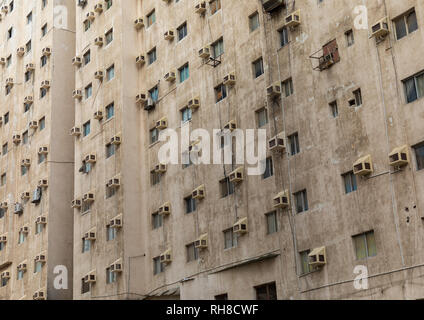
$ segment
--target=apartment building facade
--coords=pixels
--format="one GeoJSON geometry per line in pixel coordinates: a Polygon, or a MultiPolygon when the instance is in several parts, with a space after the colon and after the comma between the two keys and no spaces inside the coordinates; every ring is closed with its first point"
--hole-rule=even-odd
{"type": "Polygon", "coordinates": [[[74,248],[74,299],[418,299],[424,296],[421,280],[423,269],[422,240],[423,226],[423,128],[420,124],[424,65],[414,53],[422,52],[423,4],[416,0],[350,1],[270,1],[214,0],[206,2],[178,1],[115,1],[79,1],[76,6],[75,107],[75,121],[72,133],[75,137],[74,248]],[[161,165],[158,153],[164,142],[158,139],[161,130],[172,129],[180,136],[185,128],[206,130],[213,137],[213,129],[265,129],[268,140],[266,170],[262,176],[247,175],[248,166],[195,164],[161,165]],[[368,273],[367,283],[353,280],[368,273]]]}
{"type": "Polygon", "coordinates": [[[1,199],[0,220],[1,247],[0,254],[0,272],[1,276],[0,299],[72,299],[72,279],[60,281],[56,276],[72,274],[73,215],[69,203],[73,195],[73,154],[74,142],[67,129],[74,123],[73,100],[71,94],[64,94],[74,82],[73,68],[69,63],[74,51],[74,6],[67,1],[48,0],[44,1],[14,1],[2,1],[0,27],[1,89],[0,98],[1,126],[0,131],[2,147],[1,162],[1,180],[0,195],[1,199]]]}

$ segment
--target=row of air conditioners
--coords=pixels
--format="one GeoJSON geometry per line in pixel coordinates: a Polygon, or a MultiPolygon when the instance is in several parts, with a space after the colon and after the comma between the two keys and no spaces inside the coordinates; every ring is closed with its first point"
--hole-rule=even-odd
{"type": "MultiPolygon", "coordinates": [[[[410,161],[409,158],[408,145],[403,145],[405,146],[398,147],[392,150],[388,157],[389,157],[389,165],[395,168],[400,168],[408,165],[410,161]]],[[[373,173],[373,164],[371,155],[367,155],[362,157],[356,161],[353,165],[353,174],[361,176],[365,176],[369,175],[373,173]]]]}
{"type": "MultiPolygon", "coordinates": [[[[42,49],[42,56],[46,56],[47,57],[51,55],[52,51],[50,47],[46,47],[42,49]]],[[[22,57],[26,52],[26,51],[25,47],[18,47],[16,50],[18,56],[22,57]]]]}

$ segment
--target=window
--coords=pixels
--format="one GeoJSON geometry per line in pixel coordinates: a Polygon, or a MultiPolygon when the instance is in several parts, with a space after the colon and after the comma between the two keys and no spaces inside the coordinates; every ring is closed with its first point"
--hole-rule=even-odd
{"type": "Polygon", "coordinates": [[[257,11],[250,16],[249,17],[249,27],[251,32],[259,28],[259,15],[257,11]]]}
{"type": "Polygon", "coordinates": [[[407,103],[410,103],[424,96],[424,72],[422,72],[418,74],[403,81],[404,84],[407,103]]]}
{"type": "Polygon", "coordinates": [[[157,48],[154,48],[150,51],[149,51],[147,55],[148,55],[148,63],[149,65],[156,61],[157,60],[156,49],[157,48]]]}
{"type": "Polygon", "coordinates": [[[24,276],[24,270],[18,270],[17,276],[17,280],[22,280],[24,276]]]}
{"type": "Polygon", "coordinates": [[[215,298],[215,300],[221,300],[225,301],[223,300],[228,300],[228,294],[226,293],[224,294],[216,295],[215,298]]]}
{"type": "Polygon", "coordinates": [[[237,247],[237,234],[233,233],[233,228],[231,228],[224,231],[224,244],[225,244],[224,248],[227,249],[237,247]]]}
{"type": "Polygon", "coordinates": [[[1,186],[5,186],[7,181],[7,177],[5,172],[4,174],[2,174],[0,178],[0,182],[1,186]]]}
{"type": "Polygon", "coordinates": [[[110,143],[106,145],[106,157],[107,159],[111,157],[115,154],[115,145],[110,143]]]}
{"type": "Polygon", "coordinates": [[[44,67],[47,63],[47,56],[43,55],[40,59],[41,67],[44,67]]]}
{"type": "Polygon", "coordinates": [[[212,47],[212,54],[214,59],[216,59],[220,57],[224,52],[224,44],[222,36],[220,39],[216,41],[211,45],[212,47]]]}
{"type": "Polygon", "coordinates": [[[46,159],[46,155],[44,154],[39,154],[38,157],[38,164],[39,164],[43,163],[46,159]]]}
{"type": "Polygon", "coordinates": [[[263,108],[257,111],[256,112],[257,119],[258,125],[259,128],[264,127],[267,123],[268,125],[268,118],[267,109],[265,108],[263,108]]]}
{"type": "Polygon", "coordinates": [[[276,211],[273,211],[273,212],[266,214],[267,230],[267,235],[275,233],[279,230],[278,229],[277,215],[276,211]]]}
{"type": "Polygon", "coordinates": [[[43,264],[41,263],[43,262],[36,262],[34,266],[34,273],[38,273],[41,272],[43,264]]]}
{"type": "Polygon", "coordinates": [[[355,99],[355,103],[357,107],[358,105],[358,107],[362,105],[362,98],[361,89],[358,89],[353,92],[355,99]]]}
{"type": "Polygon", "coordinates": [[[114,118],[114,103],[112,102],[111,104],[107,105],[105,109],[106,111],[106,119],[108,120],[112,118],[113,116],[114,118]]]}
{"type": "Polygon", "coordinates": [[[110,9],[113,4],[113,1],[111,0],[105,0],[106,4],[106,10],[110,9]]]}
{"type": "Polygon", "coordinates": [[[110,44],[113,40],[113,29],[110,29],[110,30],[106,32],[105,36],[106,40],[106,45],[110,44]]]}
{"type": "Polygon", "coordinates": [[[9,67],[12,63],[12,57],[10,54],[7,58],[6,66],[9,67]]]}
{"type": "Polygon", "coordinates": [[[290,78],[282,82],[282,90],[286,97],[287,97],[293,94],[294,92],[292,79],[290,78]]]}
{"type": "Polygon", "coordinates": [[[424,142],[413,147],[415,151],[415,155],[417,163],[417,169],[418,171],[424,169],[424,142]]]}
{"type": "Polygon", "coordinates": [[[161,215],[157,212],[156,212],[152,214],[152,227],[153,229],[157,229],[161,227],[162,227],[163,223],[163,216],[161,215]]]}
{"type": "Polygon", "coordinates": [[[191,108],[185,107],[182,110],[181,108],[182,122],[184,123],[191,120],[192,118],[192,112],[191,108]]]}
{"type": "Polygon", "coordinates": [[[84,65],[87,65],[91,60],[91,53],[89,49],[83,56],[84,65]]]}
{"type": "MultiPolygon", "coordinates": [[[[28,82],[31,78],[31,74],[33,74],[29,71],[27,71],[27,73],[26,71],[24,75],[25,81],[26,82],[28,82]]],[[[24,104],[27,105],[29,104],[24,104]]]]}
{"type": "Polygon", "coordinates": [[[151,184],[152,186],[156,185],[160,183],[161,177],[160,173],[155,172],[155,170],[152,170],[150,174],[151,178],[151,184]]]}
{"type": "Polygon", "coordinates": [[[349,30],[345,32],[345,34],[347,45],[348,47],[353,45],[354,43],[354,35],[353,30],[349,30]]]}
{"type": "Polygon", "coordinates": [[[156,17],[155,10],[152,11],[152,12],[147,15],[147,24],[146,26],[147,28],[154,24],[156,21],[156,17]]]}
{"type": "Polygon", "coordinates": [[[333,118],[339,117],[338,116],[338,106],[337,101],[334,101],[329,104],[331,114],[333,118]]]}
{"type": "Polygon", "coordinates": [[[27,55],[31,50],[32,48],[32,45],[31,40],[27,42],[25,46],[26,50],[27,55]]]}
{"type": "Polygon", "coordinates": [[[91,248],[91,240],[86,239],[82,239],[82,253],[89,252],[91,248]]]}
{"type": "Polygon", "coordinates": [[[298,213],[302,213],[303,212],[308,211],[308,202],[306,189],[301,191],[294,194],[296,208],[296,212],[298,213]]]}
{"type": "Polygon", "coordinates": [[[108,269],[107,267],[106,272],[106,283],[108,284],[115,283],[117,280],[116,272],[112,272],[109,267],[108,269]]]}
{"type": "Polygon", "coordinates": [[[266,162],[265,165],[266,165],[264,174],[263,175],[263,179],[266,179],[273,176],[274,175],[273,168],[273,162],[272,157],[268,157],[265,161],[266,162]]]}
{"type": "Polygon", "coordinates": [[[150,144],[152,144],[156,143],[159,139],[159,131],[156,127],[150,130],[150,144]]]}
{"type": "Polygon", "coordinates": [[[113,65],[106,70],[107,77],[107,81],[108,81],[112,80],[115,76],[115,74],[114,65],[113,65]]]}
{"type": "Polygon", "coordinates": [[[348,194],[357,190],[357,186],[356,177],[353,172],[353,171],[350,172],[342,175],[345,187],[345,193],[348,194]]]}
{"type": "Polygon", "coordinates": [[[199,257],[199,253],[197,248],[196,248],[194,243],[192,243],[186,246],[187,256],[187,262],[189,262],[197,260],[199,257]]]}
{"type": "Polygon", "coordinates": [[[253,70],[254,78],[258,78],[260,76],[264,73],[263,60],[264,59],[260,58],[259,59],[253,62],[253,70]]]}
{"type": "Polygon", "coordinates": [[[256,300],[277,300],[276,285],[274,281],[273,283],[271,283],[255,287],[256,293],[256,300]]]}
{"type": "Polygon", "coordinates": [[[393,21],[395,27],[396,35],[396,39],[399,40],[418,29],[418,26],[416,14],[415,10],[413,10],[399,17],[394,20],[393,21]]]}
{"type": "Polygon", "coordinates": [[[45,97],[47,93],[47,89],[43,88],[40,88],[40,99],[45,97]]]}
{"type": "Polygon", "coordinates": [[[177,28],[178,40],[179,41],[180,41],[187,36],[187,24],[185,21],[181,26],[177,28]]]}
{"type": "Polygon", "coordinates": [[[289,136],[288,135],[288,140],[290,147],[290,154],[293,156],[299,153],[300,153],[300,149],[299,138],[298,133],[295,133],[289,136]]]}
{"type": "Polygon", "coordinates": [[[156,275],[164,271],[164,264],[160,262],[160,257],[155,257],[153,260],[153,274],[156,275]]]}
{"type": "Polygon", "coordinates": [[[112,197],[116,194],[116,188],[112,187],[106,187],[106,199],[108,199],[112,197]]]}
{"type": "Polygon", "coordinates": [[[3,144],[2,149],[2,155],[5,156],[7,154],[8,150],[8,143],[4,143],[6,144],[3,144]]]}
{"type": "Polygon", "coordinates": [[[5,248],[5,243],[3,242],[1,243],[0,244],[0,251],[3,251],[5,248]]]}
{"type": "Polygon", "coordinates": [[[89,84],[89,85],[85,87],[85,99],[89,99],[92,95],[92,84],[89,84]]]}
{"type": "Polygon", "coordinates": [[[25,131],[22,135],[22,142],[24,145],[28,143],[29,139],[28,141],[29,138],[28,131],[25,131]]]}
{"type": "Polygon", "coordinates": [[[37,222],[36,227],[35,234],[40,234],[44,229],[44,224],[38,223],[37,222]]]}
{"type": "Polygon", "coordinates": [[[215,88],[215,91],[216,103],[221,101],[227,97],[227,90],[225,85],[221,84],[215,88]]]}
{"type": "Polygon", "coordinates": [[[230,181],[229,177],[227,177],[219,182],[220,184],[220,189],[221,197],[224,198],[234,193],[235,191],[234,184],[231,182],[230,181]]]}
{"type": "Polygon", "coordinates": [[[28,24],[32,23],[32,20],[33,16],[32,11],[27,15],[26,19],[27,23],[28,24]]]}
{"type": "Polygon", "coordinates": [[[117,234],[117,229],[112,227],[109,224],[106,228],[107,233],[106,235],[107,241],[111,241],[115,239],[117,234]]]}
{"type": "Polygon", "coordinates": [[[29,169],[25,166],[21,166],[21,175],[23,176],[27,174],[28,170],[29,169]]]}
{"type": "Polygon", "coordinates": [[[278,31],[279,33],[280,42],[280,46],[282,47],[286,46],[289,42],[288,35],[288,30],[285,26],[278,31]]]}
{"type": "Polygon", "coordinates": [[[47,23],[43,25],[41,29],[41,34],[43,38],[47,33],[47,23]]]}
{"type": "Polygon", "coordinates": [[[83,277],[81,280],[81,294],[84,294],[90,292],[90,283],[86,282],[83,277]]]}
{"type": "Polygon", "coordinates": [[[4,218],[5,213],[5,209],[1,208],[0,209],[0,219],[4,218]]]}
{"type": "Polygon", "coordinates": [[[376,244],[374,235],[374,231],[370,231],[359,235],[353,236],[353,238],[355,249],[357,259],[359,260],[375,256],[377,255],[376,244]]]}
{"type": "Polygon", "coordinates": [[[155,86],[155,87],[149,90],[149,95],[153,102],[157,102],[159,99],[159,90],[158,86],[155,86]]]}
{"type": "Polygon", "coordinates": [[[211,0],[209,3],[211,14],[212,15],[214,14],[221,9],[221,0],[211,0]]]}
{"type": "Polygon", "coordinates": [[[90,134],[91,129],[91,125],[89,120],[88,122],[86,122],[83,126],[83,137],[85,137],[90,134]]]}
{"type": "Polygon", "coordinates": [[[178,69],[179,73],[179,78],[180,84],[189,78],[189,64],[187,63],[182,67],[178,69]]]}
{"type": "Polygon", "coordinates": [[[42,117],[39,121],[39,131],[41,131],[45,129],[46,122],[45,117],[42,117]]]}
{"type": "Polygon", "coordinates": [[[4,119],[3,120],[4,124],[7,124],[9,121],[9,112],[8,112],[4,114],[4,119]]]}
{"type": "Polygon", "coordinates": [[[186,214],[189,214],[195,211],[196,209],[196,204],[195,199],[191,198],[193,197],[191,196],[184,198],[185,205],[186,211],[185,209],[186,214]]]}
{"type": "Polygon", "coordinates": [[[13,35],[13,27],[9,28],[9,29],[7,33],[7,39],[11,39],[13,35]]]}
{"type": "Polygon", "coordinates": [[[85,32],[86,32],[90,29],[91,25],[91,21],[87,19],[83,21],[84,31],[85,32]]]}
{"type": "Polygon", "coordinates": [[[42,9],[44,9],[47,5],[47,0],[42,0],[42,9]]]}
{"type": "Polygon", "coordinates": [[[311,272],[312,270],[311,266],[309,264],[309,256],[310,250],[307,250],[299,253],[300,257],[301,269],[301,274],[303,275],[311,272]]]}

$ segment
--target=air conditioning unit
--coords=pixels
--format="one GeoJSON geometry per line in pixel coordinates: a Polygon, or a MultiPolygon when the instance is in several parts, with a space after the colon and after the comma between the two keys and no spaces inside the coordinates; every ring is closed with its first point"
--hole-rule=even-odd
{"type": "Polygon", "coordinates": [[[118,260],[114,262],[114,263],[110,265],[110,271],[115,273],[119,273],[123,271],[122,259],[118,259],[118,260]]]}
{"type": "Polygon", "coordinates": [[[167,165],[163,164],[157,164],[155,167],[155,172],[157,173],[161,173],[161,174],[166,172],[167,170],[167,165]]]}
{"type": "Polygon", "coordinates": [[[72,200],[71,204],[71,208],[76,209],[77,209],[81,208],[82,204],[82,200],[78,198],[77,198],[73,200],[72,200]]]}
{"type": "Polygon", "coordinates": [[[106,185],[109,188],[116,188],[120,187],[121,184],[120,179],[121,178],[116,177],[114,178],[113,178],[109,180],[108,181],[106,185]]]}
{"type": "Polygon", "coordinates": [[[87,12],[86,17],[88,20],[93,21],[94,21],[95,17],[95,12],[91,11],[89,12],[87,12]]]}
{"type": "Polygon", "coordinates": [[[10,273],[9,271],[5,271],[1,273],[1,278],[4,279],[10,279],[10,273]]]}
{"type": "Polygon", "coordinates": [[[200,14],[204,14],[206,11],[206,1],[201,1],[195,5],[195,13],[200,14]]]}
{"type": "Polygon", "coordinates": [[[82,132],[81,133],[81,128],[76,126],[77,127],[73,127],[70,131],[70,135],[72,136],[76,136],[76,137],[80,136],[82,132]]]}
{"type": "Polygon", "coordinates": [[[272,138],[268,141],[268,146],[270,151],[281,151],[285,150],[286,146],[285,141],[285,133],[283,132],[272,138]]]}
{"type": "Polygon", "coordinates": [[[33,96],[26,96],[24,99],[24,104],[32,104],[33,102],[33,96]]]}
{"type": "Polygon", "coordinates": [[[236,78],[235,73],[231,73],[227,75],[224,78],[223,84],[226,85],[231,86],[235,85],[236,81],[236,78]]]}
{"type": "Polygon", "coordinates": [[[37,129],[39,125],[38,122],[39,121],[34,120],[36,121],[30,121],[29,126],[30,129],[37,129]]]}
{"type": "Polygon", "coordinates": [[[82,63],[82,61],[81,57],[77,56],[75,56],[72,60],[72,65],[76,66],[80,66],[82,63]]]}
{"type": "Polygon", "coordinates": [[[22,192],[20,196],[21,200],[26,200],[30,199],[31,195],[30,192],[22,192]]]}
{"type": "Polygon", "coordinates": [[[233,232],[237,234],[243,234],[248,232],[248,224],[247,226],[248,221],[247,217],[245,218],[243,218],[236,222],[233,226],[233,232]]]}
{"type": "Polygon", "coordinates": [[[26,167],[30,167],[31,165],[31,160],[27,158],[28,159],[22,159],[21,162],[21,166],[26,167]]]}
{"type": "Polygon", "coordinates": [[[353,172],[355,175],[364,176],[371,174],[373,172],[373,168],[371,155],[367,155],[357,160],[353,165],[353,172]]]}
{"type": "Polygon", "coordinates": [[[46,300],[46,294],[44,290],[40,290],[36,292],[35,292],[33,296],[33,300],[46,300]]]}
{"type": "Polygon", "coordinates": [[[24,263],[20,263],[17,267],[18,271],[26,271],[27,269],[27,263],[23,262],[24,263]]]}
{"type": "Polygon", "coordinates": [[[37,255],[34,260],[36,261],[34,262],[38,262],[45,263],[46,261],[46,256],[43,254],[39,254],[41,255],[37,255]]]}
{"type": "Polygon", "coordinates": [[[319,58],[319,69],[322,70],[328,69],[333,65],[335,64],[333,53],[329,53],[319,58]]]}
{"type": "Polygon", "coordinates": [[[2,209],[6,209],[4,210],[8,209],[8,202],[5,201],[0,203],[0,208],[2,209]]]}
{"type": "Polygon", "coordinates": [[[110,141],[111,144],[116,145],[120,145],[122,143],[122,139],[120,134],[116,134],[118,135],[113,136],[110,141]]]}
{"type": "Polygon", "coordinates": [[[2,57],[0,57],[0,65],[5,65],[6,63],[6,58],[2,57]]]}
{"type": "Polygon", "coordinates": [[[282,90],[281,92],[281,87],[280,83],[275,83],[266,88],[266,91],[268,96],[272,97],[279,96],[277,97],[281,96],[282,90]]]}
{"type": "Polygon", "coordinates": [[[91,271],[90,273],[84,276],[84,282],[87,283],[95,283],[96,281],[96,271],[91,271]]]}
{"type": "Polygon", "coordinates": [[[47,218],[44,216],[39,216],[38,218],[37,216],[36,223],[37,224],[45,224],[43,225],[47,224],[47,218]]]}
{"type": "Polygon", "coordinates": [[[168,264],[172,262],[172,260],[171,249],[166,250],[168,251],[163,252],[160,256],[160,262],[166,264],[168,264]]]}
{"type": "Polygon", "coordinates": [[[25,67],[26,71],[31,72],[29,71],[34,71],[35,69],[35,64],[33,63],[27,63],[25,67]]]}
{"type": "Polygon", "coordinates": [[[156,128],[160,130],[165,129],[168,127],[168,122],[166,117],[165,117],[163,118],[162,118],[156,122],[156,128]]]}
{"type": "Polygon", "coordinates": [[[273,207],[276,208],[286,208],[290,206],[290,198],[289,191],[287,190],[284,191],[279,193],[273,200],[273,207]]]}
{"type": "Polygon", "coordinates": [[[144,109],[145,111],[149,111],[154,109],[156,105],[155,101],[151,98],[149,98],[151,97],[147,98],[147,101],[144,105],[144,109]]]}
{"type": "Polygon", "coordinates": [[[41,82],[41,88],[45,89],[49,89],[50,87],[50,82],[49,80],[45,80],[41,82]]]}
{"type": "Polygon", "coordinates": [[[12,136],[12,140],[14,144],[19,144],[21,141],[21,136],[20,134],[16,134],[12,136]]]}
{"type": "Polygon", "coordinates": [[[76,90],[73,90],[72,95],[73,98],[76,99],[82,99],[82,90],[78,89],[74,89],[76,90]]]}
{"type": "Polygon", "coordinates": [[[40,181],[39,179],[37,186],[41,188],[45,188],[48,187],[48,180],[46,179],[41,179],[40,181]]]}
{"type": "Polygon", "coordinates": [[[82,200],[84,202],[94,202],[95,200],[95,194],[93,193],[89,193],[91,192],[84,194],[82,200]]]}
{"type": "Polygon", "coordinates": [[[171,204],[168,202],[164,204],[159,207],[158,213],[161,215],[167,215],[171,214],[171,204]]]}
{"type": "Polygon", "coordinates": [[[8,235],[4,234],[0,236],[0,243],[7,243],[7,236],[8,235]]]}
{"type": "Polygon", "coordinates": [[[205,59],[209,59],[211,55],[211,48],[208,44],[208,46],[206,46],[200,49],[198,53],[199,57],[205,59]]]}
{"type": "Polygon", "coordinates": [[[46,146],[41,146],[40,148],[39,146],[38,153],[38,154],[42,155],[40,154],[47,155],[48,153],[48,147],[46,146]]]}
{"type": "Polygon", "coordinates": [[[13,78],[7,78],[6,81],[6,87],[13,87],[14,83],[14,82],[13,78]]]}
{"type": "Polygon", "coordinates": [[[51,48],[50,47],[46,47],[42,49],[42,56],[50,56],[52,52],[51,48]]]}
{"type": "Polygon", "coordinates": [[[8,6],[6,5],[1,7],[1,12],[3,12],[5,14],[9,13],[8,12],[8,6]]]}
{"type": "Polygon", "coordinates": [[[94,78],[100,80],[102,80],[104,76],[104,72],[100,70],[96,71],[94,74],[94,78]]]}
{"type": "Polygon", "coordinates": [[[276,9],[281,6],[285,5],[285,0],[262,0],[262,3],[263,7],[266,12],[270,12],[276,9]]]}
{"type": "Polygon", "coordinates": [[[14,214],[22,214],[24,210],[23,205],[20,203],[15,203],[14,208],[14,214]]]}
{"type": "Polygon", "coordinates": [[[25,53],[25,48],[23,47],[18,47],[17,50],[17,55],[22,57],[25,53]]]}
{"type": "Polygon", "coordinates": [[[110,227],[115,228],[121,228],[123,226],[122,215],[119,215],[114,218],[110,220],[109,225],[110,227]]]}
{"type": "Polygon", "coordinates": [[[99,120],[99,121],[103,119],[103,112],[101,111],[98,111],[94,112],[94,116],[93,114],[94,119],[99,120]]]}
{"type": "Polygon", "coordinates": [[[86,6],[87,2],[87,0],[78,0],[78,6],[82,8],[84,8],[86,6]]]}
{"type": "Polygon", "coordinates": [[[235,183],[236,183],[240,182],[244,180],[244,167],[240,167],[236,169],[229,174],[229,178],[230,182],[235,183]]]}
{"type": "Polygon", "coordinates": [[[326,247],[319,247],[321,248],[316,248],[311,251],[308,256],[309,258],[309,265],[313,266],[314,267],[320,267],[326,264],[326,247]]]}
{"type": "Polygon", "coordinates": [[[396,148],[389,154],[389,164],[394,167],[401,167],[405,166],[409,164],[409,156],[408,147],[409,146],[405,145],[404,146],[396,148]]]}
{"type": "Polygon", "coordinates": [[[228,130],[233,131],[237,129],[237,122],[234,120],[229,121],[224,127],[224,130],[228,130]]]}
{"type": "Polygon", "coordinates": [[[171,71],[167,73],[167,75],[166,73],[164,77],[165,81],[172,82],[176,80],[176,75],[175,71],[171,71]]]}
{"type": "Polygon", "coordinates": [[[84,239],[90,241],[95,241],[96,239],[96,231],[97,230],[93,229],[89,231],[84,234],[84,239]]]}
{"type": "Polygon", "coordinates": [[[144,27],[144,22],[143,18],[138,18],[134,21],[134,25],[137,30],[142,29],[140,28],[144,27]]]}
{"type": "Polygon", "coordinates": [[[371,29],[372,37],[385,37],[390,32],[389,30],[389,26],[388,22],[387,17],[385,17],[373,25],[371,29]]]}
{"type": "Polygon", "coordinates": [[[94,11],[98,13],[102,13],[103,11],[103,4],[101,3],[97,3],[94,7],[94,11]]]}
{"type": "Polygon", "coordinates": [[[136,57],[136,65],[139,66],[139,67],[144,65],[145,63],[145,57],[144,55],[140,55],[136,57]]]}
{"type": "Polygon", "coordinates": [[[174,38],[174,32],[173,30],[169,30],[165,32],[164,35],[164,39],[167,40],[172,41],[174,38]]]}
{"type": "Polygon", "coordinates": [[[300,14],[300,10],[298,10],[294,12],[285,17],[285,26],[288,27],[297,27],[301,22],[300,14]]]}
{"type": "Polygon", "coordinates": [[[196,97],[188,101],[188,108],[189,108],[193,111],[199,108],[200,106],[200,98],[198,97],[196,97]]]}
{"type": "Polygon", "coordinates": [[[147,95],[143,93],[141,93],[137,95],[136,98],[136,103],[143,104],[145,104],[147,101],[147,95]]]}
{"type": "Polygon", "coordinates": [[[195,241],[195,248],[198,249],[206,249],[208,246],[208,235],[207,233],[202,235],[195,241]]]}
{"type": "Polygon", "coordinates": [[[95,164],[97,162],[97,158],[96,154],[89,154],[85,156],[84,160],[86,163],[95,164]]]}
{"type": "Polygon", "coordinates": [[[100,36],[94,39],[94,44],[98,46],[102,46],[103,44],[103,37],[100,36]]]}
{"type": "Polygon", "coordinates": [[[203,199],[205,196],[205,187],[206,186],[202,185],[192,191],[192,198],[195,199],[203,199]]]}

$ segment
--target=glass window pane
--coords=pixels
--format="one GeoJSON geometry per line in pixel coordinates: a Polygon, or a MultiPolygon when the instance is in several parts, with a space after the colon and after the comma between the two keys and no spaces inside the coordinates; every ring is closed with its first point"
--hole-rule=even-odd
{"type": "Polygon", "coordinates": [[[398,40],[406,36],[407,33],[406,28],[404,17],[402,15],[402,17],[394,21],[396,32],[396,36],[398,40]]]}
{"type": "Polygon", "coordinates": [[[407,101],[409,103],[414,101],[417,100],[417,93],[415,84],[415,80],[416,79],[412,78],[405,81],[405,86],[407,101]]]}
{"type": "Polygon", "coordinates": [[[417,146],[419,147],[415,147],[415,151],[417,163],[417,170],[421,170],[424,169],[424,146],[417,146]]]}
{"type": "Polygon", "coordinates": [[[370,232],[366,234],[367,247],[368,253],[368,257],[372,257],[377,255],[376,245],[375,241],[374,232],[370,232]]]}
{"type": "Polygon", "coordinates": [[[414,10],[413,12],[409,13],[406,18],[407,22],[408,29],[408,33],[410,33],[418,29],[416,14],[414,10]]]}
{"type": "Polygon", "coordinates": [[[356,256],[358,260],[366,258],[366,252],[365,239],[364,235],[361,235],[354,237],[355,248],[356,252],[356,256]]]}
{"type": "Polygon", "coordinates": [[[422,74],[416,77],[416,83],[418,98],[420,98],[424,96],[424,74],[422,74]]]}

